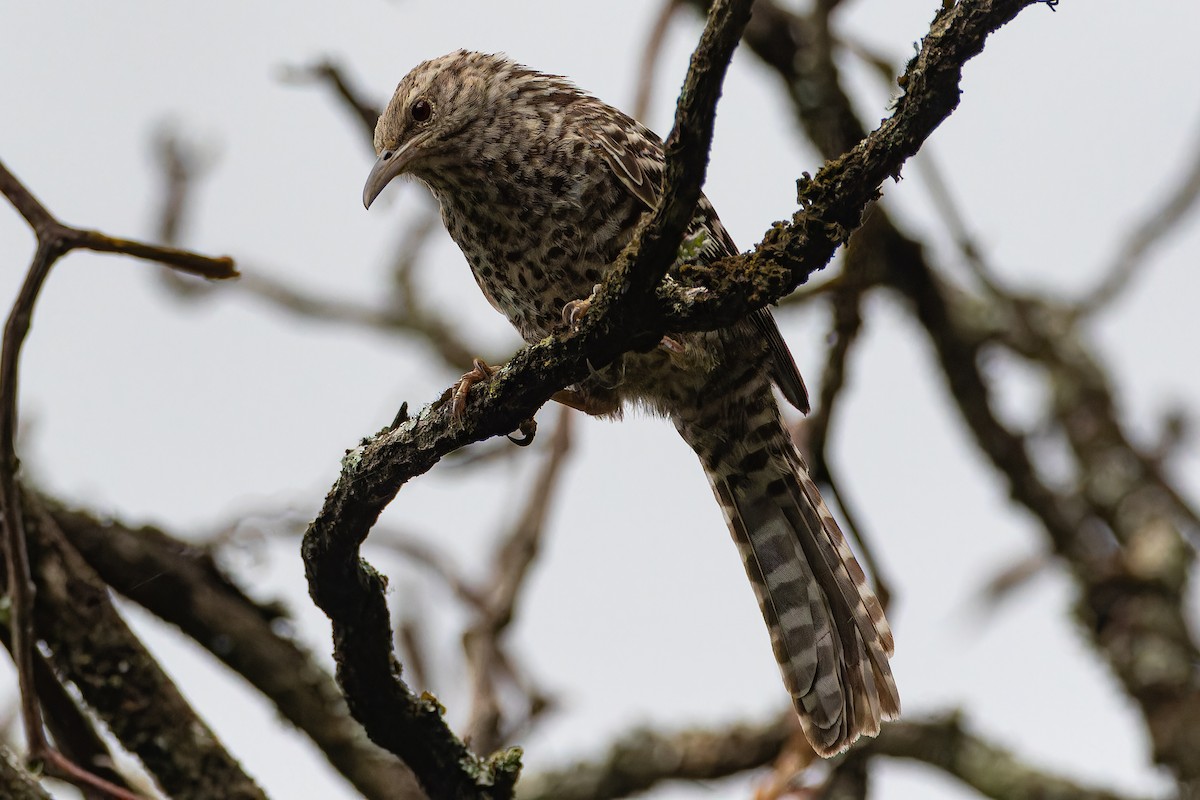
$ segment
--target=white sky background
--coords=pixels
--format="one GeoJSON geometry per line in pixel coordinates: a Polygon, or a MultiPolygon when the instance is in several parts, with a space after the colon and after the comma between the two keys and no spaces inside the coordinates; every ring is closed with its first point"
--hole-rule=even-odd
{"type": "MultiPolygon", "coordinates": [[[[361,188],[372,159],[360,132],[325,92],[281,84],[279,68],[333,55],[382,103],[411,65],[458,47],[501,51],[540,69],[565,74],[610,103],[631,106],[640,51],[658,3],[479,2],[254,3],[3,3],[0,7],[0,157],[62,220],[117,235],[150,236],[162,185],[149,149],[153,130],[166,118],[211,148],[217,162],[199,192],[184,244],[332,295],[365,298],[382,285],[398,232],[423,201],[416,183],[390,189],[369,215],[361,207],[361,188]]],[[[39,305],[23,362],[24,463],[48,490],[99,511],[197,534],[238,515],[290,504],[311,515],[328,489],[344,450],[388,422],[400,402],[428,403],[453,379],[412,344],[290,318],[233,292],[194,306],[162,292],[152,267],[128,259],[74,254],[58,264],[39,305]]],[[[973,613],[977,590],[997,569],[1042,548],[1042,539],[981,461],[949,401],[922,336],[890,299],[869,304],[866,330],[834,430],[832,457],[895,584],[896,674],[909,716],[963,707],[978,730],[1038,765],[1133,793],[1160,790],[1138,714],[1067,619],[1074,588],[1059,572],[1043,575],[989,619],[973,613]]],[[[636,721],[677,726],[764,717],[786,702],[758,611],[702,471],[666,422],[635,417],[619,425],[580,419],[575,456],[514,634],[523,663],[562,701],[562,710],[524,743],[530,772],[592,753],[636,721]]],[[[1200,6],[1189,2],[1066,1],[1056,14],[1036,6],[994,37],[965,73],[963,103],[929,145],[988,256],[1011,279],[1072,294],[1091,286],[1125,231],[1172,184],[1200,125],[1200,6]]],[[[1196,408],[1200,391],[1194,356],[1199,225],[1168,240],[1094,336],[1119,382],[1126,419],[1148,437],[1170,407],[1196,408]]],[[[746,51],[736,57],[720,106],[707,193],[743,248],[794,209],[795,177],[820,165],[795,134],[791,111],[773,77],[746,51]]],[[[276,715],[190,643],[134,611],[130,613],[196,706],[274,798],[354,795],[296,735],[278,733],[276,715]]],[[[442,467],[403,490],[385,519],[435,540],[471,567],[485,565],[492,536],[514,513],[540,455],[528,452],[510,469],[472,477],[442,467]]],[[[306,598],[298,539],[265,544],[235,560],[242,580],[258,597],[286,596],[308,641],[327,660],[328,623],[306,598]]],[[[425,274],[431,299],[451,307],[464,328],[501,353],[518,341],[479,293],[455,247],[440,232],[425,274]]],[[[468,711],[446,592],[378,552],[375,564],[393,576],[396,598],[439,614],[436,690],[459,727],[468,711]]],[[[925,31],[937,0],[849,0],[837,23],[902,64],[925,31]]],[[[648,124],[665,133],[700,21],[685,13],[670,35],[648,124]]],[[[909,764],[886,764],[872,788],[876,799],[972,797],[949,780],[909,764]]],[[[918,158],[901,184],[884,187],[891,209],[914,233],[946,239],[929,205],[918,158]]],[[[32,237],[14,211],[0,209],[0,299],[8,305],[32,254],[32,237]]],[[[783,329],[812,385],[819,374],[826,319],[782,314],[783,329]]],[[[846,63],[863,117],[870,121],[887,115],[888,92],[855,63],[846,63]]],[[[655,798],[746,797],[748,782],[660,789],[655,798]]],[[[1016,370],[995,364],[1011,383],[1004,408],[1019,417],[1036,390],[1016,370]]],[[[1200,486],[1195,444],[1181,466],[1193,497],[1200,486]]],[[[938,262],[956,263],[944,245],[938,262]]]]}

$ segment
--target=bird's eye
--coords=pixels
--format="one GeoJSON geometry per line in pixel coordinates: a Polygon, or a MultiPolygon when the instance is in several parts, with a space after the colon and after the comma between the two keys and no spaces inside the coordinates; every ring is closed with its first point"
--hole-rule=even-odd
{"type": "Polygon", "coordinates": [[[429,102],[424,99],[419,99],[413,103],[410,112],[413,120],[417,122],[424,122],[429,120],[432,114],[432,108],[429,102]]]}

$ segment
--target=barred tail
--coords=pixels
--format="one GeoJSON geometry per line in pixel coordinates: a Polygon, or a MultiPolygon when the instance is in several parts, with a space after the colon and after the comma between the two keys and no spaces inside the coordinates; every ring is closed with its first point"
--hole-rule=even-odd
{"type": "MultiPolygon", "coordinates": [[[[848,748],[859,736],[878,734],[881,722],[899,716],[900,700],[887,658],[893,654],[893,637],[879,602],[781,422],[772,399],[766,404],[753,403],[730,426],[744,430],[701,430],[681,420],[677,427],[700,457],[717,498],[722,507],[768,627],[775,656],[809,742],[820,756],[829,756],[848,748]]],[[[710,422],[719,417],[729,427],[729,415],[707,415],[710,422]]]]}

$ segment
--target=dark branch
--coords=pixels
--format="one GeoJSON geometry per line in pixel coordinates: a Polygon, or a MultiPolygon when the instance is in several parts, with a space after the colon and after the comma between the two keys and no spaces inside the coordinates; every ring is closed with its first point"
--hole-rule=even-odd
{"type": "MultiPolygon", "coordinates": [[[[522,782],[519,800],[613,800],[642,792],[669,780],[714,780],[770,765],[775,760],[788,764],[787,774],[812,762],[812,752],[798,735],[798,727],[790,712],[767,723],[733,725],[716,730],[693,730],[673,733],[638,730],[613,743],[606,754],[596,760],[576,763],[561,770],[532,775],[522,782]],[[798,747],[803,749],[792,758],[783,755],[798,747]]],[[[958,714],[919,721],[896,722],[884,727],[877,739],[864,740],[851,756],[860,761],[881,756],[909,759],[934,767],[993,800],[1022,800],[1051,797],[1060,800],[1131,800],[1115,793],[1081,785],[1068,779],[1023,765],[1007,751],[966,729],[958,714]]]]}
{"type": "Polygon", "coordinates": [[[803,207],[790,225],[777,225],[752,255],[724,261],[719,268],[690,271],[711,289],[693,302],[671,305],[651,296],[673,261],[700,189],[719,80],[745,18],[745,3],[735,18],[725,4],[717,3],[684,87],[675,128],[667,144],[667,174],[663,204],[642,226],[607,278],[578,334],[549,339],[522,350],[490,380],[487,392],[472,393],[463,420],[452,420],[447,407],[434,405],[413,419],[364,442],[345,457],[342,474],[304,538],[303,552],[311,595],[332,620],[340,680],[355,713],[374,740],[403,757],[434,795],[499,797],[509,789],[483,786],[478,780],[512,780],[517,768],[515,757],[481,766],[446,726],[435,703],[414,697],[401,680],[391,649],[391,632],[384,595],[385,580],[361,561],[358,548],[381,513],[406,481],[427,471],[450,450],[517,429],[559,388],[585,378],[589,364],[603,366],[626,350],[656,344],[664,331],[719,327],[784,294],[825,263],[858,223],[865,206],[878,195],[878,188],[958,104],[961,64],[981,50],[986,36],[1034,1],[961,2],[940,12],[919,54],[908,67],[907,92],[893,117],[847,155],[832,162],[802,188],[803,207]],[[728,24],[725,35],[713,34],[715,19],[728,24]]]}
{"type": "Polygon", "coordinates": [[[21,694],[24,728],[31,757],[45,760],[56,771],[76,783],[89,784],[117,797],[130,795],[74,765],[48,744],[45,734],[42,715],[36,694],[34,658],[35,635],[33,617],[35,590],[30,564],[16,445],[18,418],[18,385],[20,354],[30,328],[34,306],[53,265],[61,257],[76,248],[125,254],[158,262],[186,272],[212,278],[225,278],[237,276],[231,259],[213,259],[195,253],[110,237],[98,232],[73,228],[60,223],[6,167],[0,162],[0,191],[31,226],[37,239],[37,250],[5,324],[0,362],[0,501],[3,505],[6,580],[12,605],[12,646],[21,694]]]}
{"type": "Polygon", "coordinates": [[[395,757],[371,744],[351,716],[331,677],[294,641],[281,634],[281,623],[288,622],[280,609],[255,603],[228,579],[205,549],[188,545],[153,527],[132,529],[112,521],[101,522],[84,513],[52,507],[48,510],[70,543],[108,585],[163,620],[174,625],[248,681],[274,703],[282,716],[310,737],[334,767],[368,799],[389,800],[403,789],[411,794],[417,791],[412,775],[395,757]]]}
{"type": "Polygon", "coordinates": [[[19,766],[11,751],[6,747],[0,745],[0,796],[12,800],[51,800],[50,796],[34,781],[33,777],[19,766]]]}
{"type": "Polygon", "coordinates": [[[42,509],[35,496],[23,496],[31,556],[38,587],[35,617],[40,635],[47,644],[56,671],[76,686],[85,702],[129,752],[134,753],[173,799],[184,800],[220,797],[241,800],[262,800],[265,796],[221,745],[113,607],[108,588],[68,543],[51,516],[42,509]]]}

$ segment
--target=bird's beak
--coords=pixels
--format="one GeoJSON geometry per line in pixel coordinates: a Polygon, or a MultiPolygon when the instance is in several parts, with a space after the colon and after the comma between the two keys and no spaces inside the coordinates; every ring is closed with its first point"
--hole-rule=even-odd
{"type": "Polygon", "coordinates": [[[364,186],[363,195],[364,208],[369,209],[372,203],[392,179],[401,173],[405,165],[399,156],[399,152],[394,150],[384,150],[379,156],[370,171],[364,186]]]}
{"type": "Polygon", "coordinates": [[[405,172],[412,163],[425,137],[419,137],[410,140],[397,149],[385,149],[380,153],[367,178],[363,192],[364,205],[368,210],[372,203],[388,184],[396,177],[405,172]]]}

